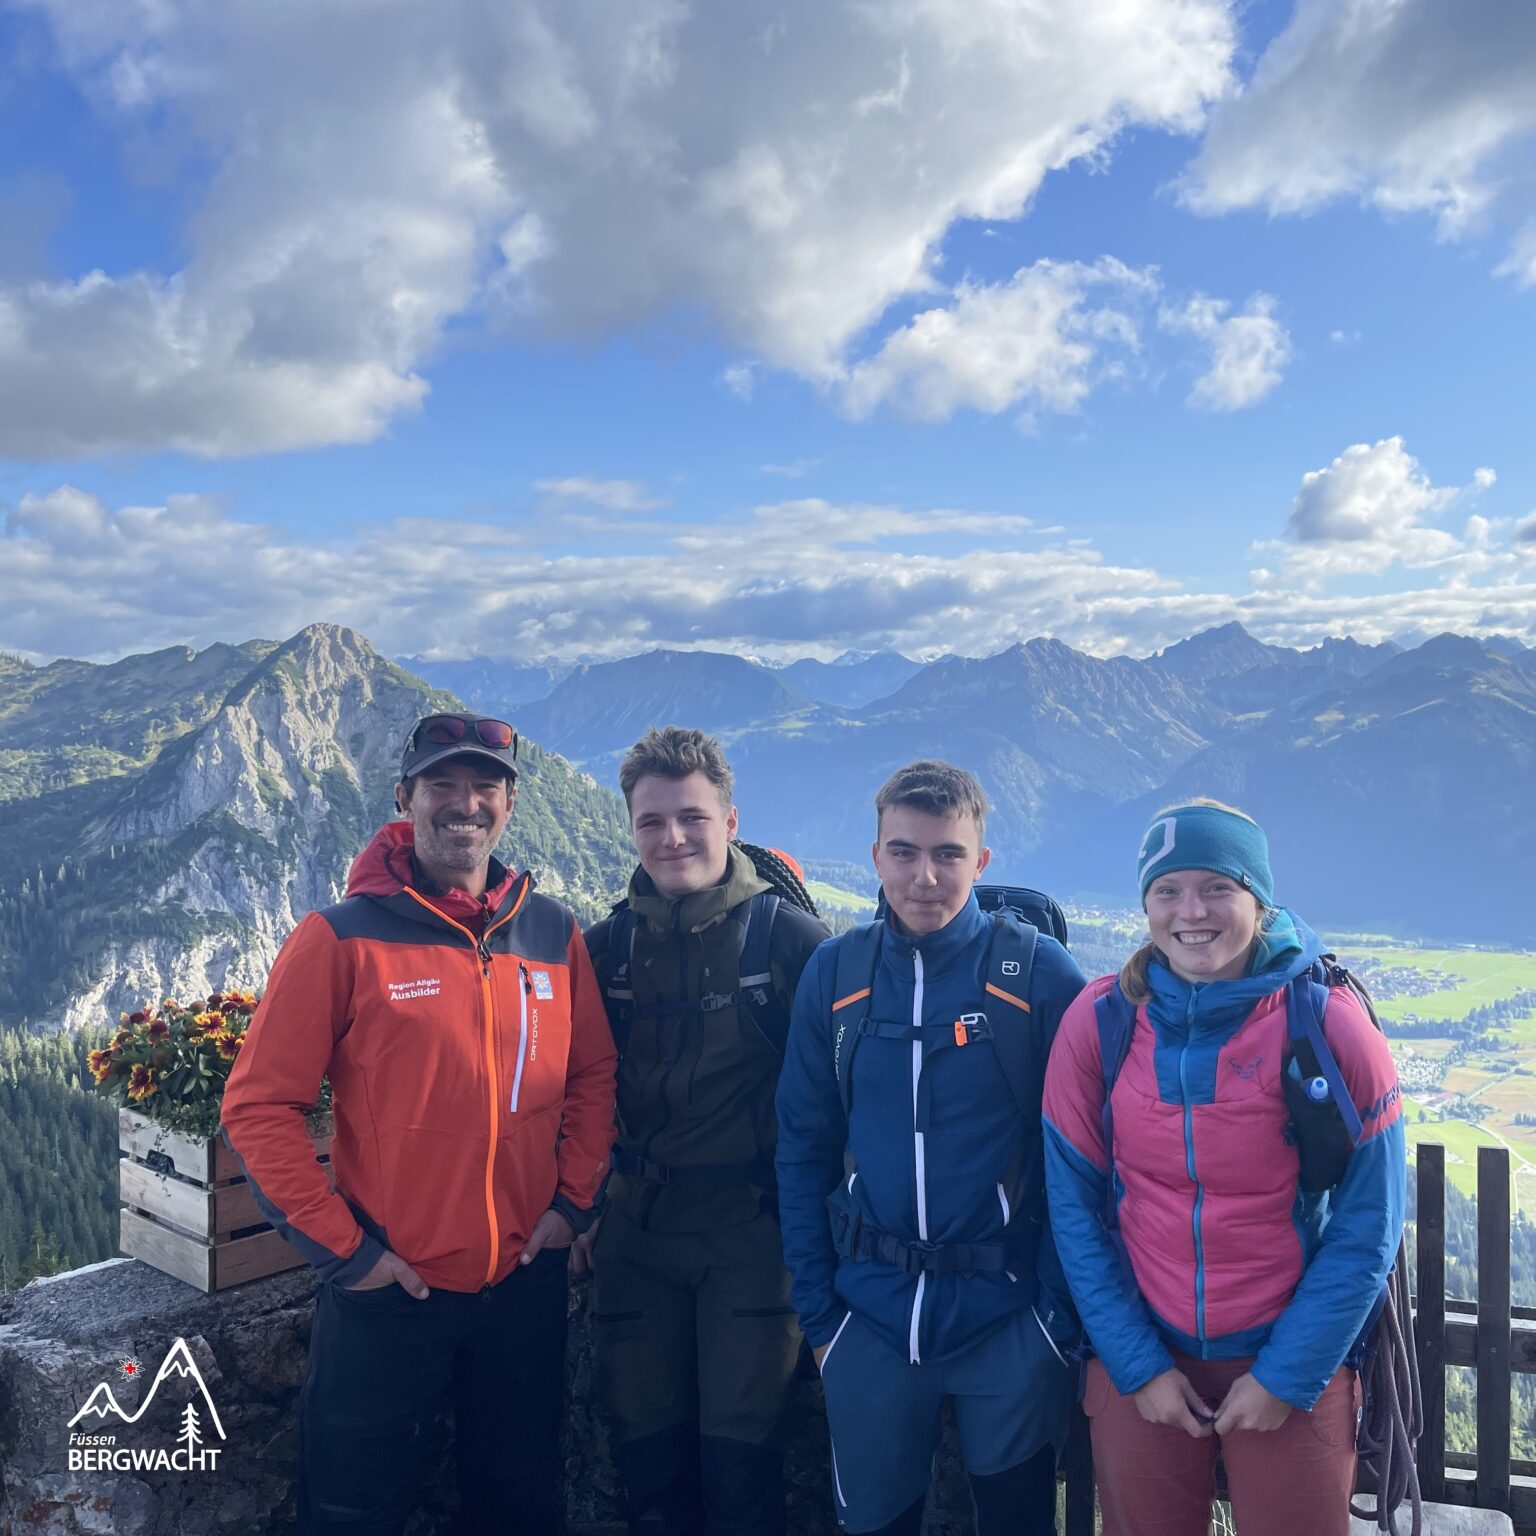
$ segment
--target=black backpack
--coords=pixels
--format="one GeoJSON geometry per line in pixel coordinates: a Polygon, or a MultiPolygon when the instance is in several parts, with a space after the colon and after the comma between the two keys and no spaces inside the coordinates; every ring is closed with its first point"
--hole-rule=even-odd
{"type": "Polygon", "coordinates": [[[783,1057],[792,998],[772,996],[771,946],[775,918],[784,901],[813,917],[819,916],[816,906],[796,872],[775,850],[739,841],[732,844],[751,859],[756,870],[773,888],[749,899],[740,941],[737,987],[729,993],[709,993],[696,1000],[635,1008],[631,969],[637,919],[626,898],[612,908],[608,950],[616,963],[605,990],[610,1024],[620,1056],[625,1053],[634,1018],[693,1013],[705,1014],[739,1006],[745,1008],[756,1026],[783,1057]]]}
{"type": "MultiPolygon", "coordinates": [[[[1012,1010],[1030,1013],[1029,994],[1037,938],[1043,933],[1067,947],[1068,929],[1064,911],[1052,897],[1031,888],[980,884],[973,889],[981,909],[994,915],[985,992],[1012,1007],[1001,1011],[1004,1027],[995,1029],[985,1011],[965,1016],[968,1039],[991,1039],[1016,1102],[1027,1118],[1039,1114],[1045,1062],[1037,1057],[1032,1032],[1008,1026],[1018,1017],[1012,1010]]],[[[868,1003],[885,933],[886,902],[883,889],[877,903],[876,921],[850,931],[839,940],[833,1016],[837,1023],[833,1059],[845,1116],[851,1104],[852,1059],[863,1036],[871,1031],[868,1003]],[[839,1020],[839,1012],[862,1003],[864,1008],[839,1020]]]]}
{"type": "MultiPolygon", "coordinates": [[[[870,1018],[870,998],[887,932],[883,891],[875,920],[839,938],[832,1018],[835,1024],[833,1059],[845,1121],[851,1106],[853,1058],[861,1041],[868,1034],[914,1039],[953,1032],[957,1045],[988,1039],[992,1043],[1012,1095],[1026,1121],[1038,1121],[1046,1062],[1038,1032],[1026,1026],[1032,1009],[1029,994],[1037,942],[1042,932],[1065,945],[1068,925],[1059,904],[1041,892],[1019,887],[977,886],[978,904],[993,917],[982,1002],[990,1005],[944,1025],[886,1025],[870,1018]]],[[[833,1191],[827,1202],[834,1247],[845,1257],[882,1259],[913,1273],[923,1269],[963,1272],[1033,1269],[1043,1226],[1044,1185],[1039,1146],[1031,1146],[1010,1181],[1021,1198],[1010,1216],[1002,1243],[914,1244],[876,1229],[846,1203],[844,1185],[833,1191]]]]}

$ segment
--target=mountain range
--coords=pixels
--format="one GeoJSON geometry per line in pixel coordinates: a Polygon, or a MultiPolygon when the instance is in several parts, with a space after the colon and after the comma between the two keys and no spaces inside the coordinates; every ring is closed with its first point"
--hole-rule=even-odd
{"type": "Polygon", "coordinates": [[[798,682],[816,674],[798,665],[776,670],[732,655],[662,651],[578,668],[516,718],[539,740],[611,783],[621,754],[648,723],[695,723],[722,736],[736,772],[744,835],[820,860],[868,860],[874,792],[894,768],[921,755],[949,758],[976,771],[994,803],[987,831],[1000,877],[1131,906],[1133,854],[1148,818],[1164,804],[1206,794],[1246,808],[1270,831],[1280,896],[1315,924],[1459,940],[1536,944],[1536,906],[1526,893],[1524,872],[1536,857],[1536,652],[1513,640],[1439,636],[1411,648],[1336,638],[1304,651],[1264,643],[1232,623],[1194,636],[1145,659],[1091,657],[1055,639],[1033,638],[987,658],[945,657],[911,669],[886,695],[852,707],[812,697],[798,682]]]}
{"type": "MultiPolygon", "coordinates": [[[[193,996],[228,985],[259,986],[283,938],[303,913],[340,897],[350,861],[391,812],[400,746],[415,718],[459,703],[387,660],[350,629],[315,624],[285,642],[162,651],[99,668],[71,660],[35,668],[9,661],[0,677],[0,1021],[47,1029],[105,1022],[166,995],[193,996]]],[[[530,741],[521,749],[519,798],[504,850],[513,863],[537,869],[541,887],[591,915],[628,878],[627,823],[618,797],[530,741]]]]}
{"type": "MultiPolygon", "coordinates": [[[[891,654],[775,669],[733,654],[664,651],[575,667],[539,699],[506,708],[515,670],[477,661],[459,675],[464,703],[511,717],[521,733],[524,772],[505,856],[587,917],[622,892],[632,861],[624,807],[612,788],[621,754],[650,724],[689,723],[721,735],[735,768],[744,837],[785,847],[819,865],[867,865],[875,790],[896,767],[919,756],[942,756],[974,769],[989,794],[994,877],[1121,906],[1133,905],[1132,858],[1146,820],[1166,803],[1205,793],[1248,809],[1270,832],[1278,895],[1320,928],[1536,945],[1536,909],[1525,886],[1536,857],[1536,650],[1445,634],[1410,649],[1335,639],[1305,652],[1265,644],[1231,624],[1142,659],[1093,657],[1051,638],[1033,638],[987,658],[949,656],[924,664],[891,654]],[[880,684],[889,691],[858,704],[829,700],[833,675],[848,674],[851,699],[880,684]]],[[[157,998],[260,983],[282,939],[302,912],[337,899],[350,861],[389,812],[399,744],[414,717],[459,702],[340,627],[316,624],[287,640],[164,650],[106,665],[0,659],[0,1022],[47,1030],[103,1023],[157,998]]]]}

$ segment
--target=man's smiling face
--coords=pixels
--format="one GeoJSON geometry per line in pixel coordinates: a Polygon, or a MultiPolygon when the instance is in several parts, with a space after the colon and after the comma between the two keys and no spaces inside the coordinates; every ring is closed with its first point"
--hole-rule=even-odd
{"type": "Polygon", "coordinates": [[[975,817],[966,811],[940,816],[900,802],[888,805],[880,815],[879,839],[873,846],[873,859],[890,909],[902,931],[917,937],[943,929],[964,907],[972,886],[990,861],[990,850],[981,846],[981,837],[975,817]]]}
{"type": "Polygon", "coordinates": [[[701,770],[679,779],[648,773],[637,780],[629,795],[634,841],[642,865],[661,896],[672,900],[719,883],[726,875],[729,842],[735,835],[738,823],[736,808],[723,803],[720,791],[701,770]]]}
{"type": "Polygon", "coordinates": [[[467,753],[435,764],[400,787],[401,808],[413,824],[415,855],[424,869],[440,884],[464,885],[463,876],[484,869],[505,828],[515,800],[515,785],[486,757],[467,753]]]}

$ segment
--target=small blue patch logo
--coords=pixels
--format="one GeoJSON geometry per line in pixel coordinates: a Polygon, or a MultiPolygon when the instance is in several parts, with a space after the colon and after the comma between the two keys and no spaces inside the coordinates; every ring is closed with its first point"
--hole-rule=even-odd
{"type": "Polygon", "coordinates": [[[530,973],[535,998],[543,1000],[552,1000],[554,996],[553,986],[549,972],[545,970],[535,970],[530,973]]]}

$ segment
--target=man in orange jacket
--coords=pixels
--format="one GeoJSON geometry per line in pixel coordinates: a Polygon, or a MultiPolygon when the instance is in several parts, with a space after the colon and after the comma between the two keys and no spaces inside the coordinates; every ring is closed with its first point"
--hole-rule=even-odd
{"type": "Polygon", "coordinates": [[[223,1100],[224,1133],[244,1164],[263,1212],[321,1274],[300,1423],[299,1530],[317,1535],[390,1536],[404,1529],[439,1406],[453,1402],[463,1535],[558,1532],[562,1525],[559,1454],[566,1313],[566,1247],[592,1222],[613,1139],[615,1054],[601,998],[576,919],[491,855],[515,805],[517,736],[507,723],[464,712],[419,720],[405,743],[396,801],[405,820],[385,825],[353,865],[344,902],[305,916],[281,950],[223,1100]],[[303,1129],[323,1076],[331,1080],[336,1123],[331,1188],[303,1129]]]}

